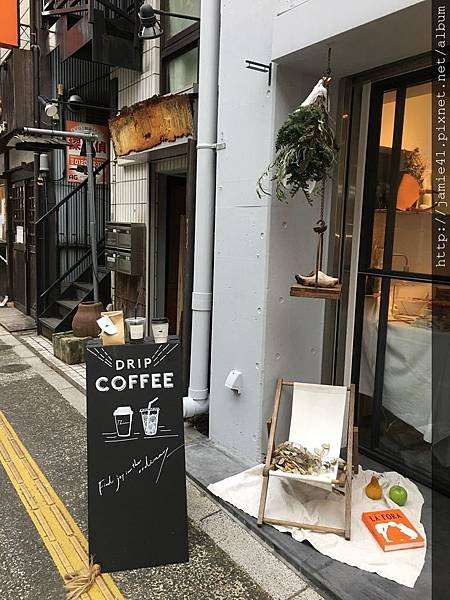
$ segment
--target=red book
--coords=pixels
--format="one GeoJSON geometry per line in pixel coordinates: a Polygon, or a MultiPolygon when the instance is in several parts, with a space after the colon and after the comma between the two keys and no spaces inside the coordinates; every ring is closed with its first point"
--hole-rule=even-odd
{"type": "Polygon", "coordinates": [[[385,552],[404,549],[418,548],[423,547],[425,543],[423,538],[417,531],[406,517],[400,509],[389,509],[388,510],[362,513],[362,519],[365,524],[381,548],[385,552]]]}

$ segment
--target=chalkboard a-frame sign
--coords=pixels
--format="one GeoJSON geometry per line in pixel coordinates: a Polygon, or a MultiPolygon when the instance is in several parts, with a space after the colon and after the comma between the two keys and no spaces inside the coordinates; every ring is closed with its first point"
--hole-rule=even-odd
{"type": "Polygon", "coordinates": [[[101,566],[103,572],[108,572],[184,562],[188,561],[184,435],[182,411],[181,355],[179,342],[170,340],[167,344],[144,343],[103,347],[96,341],[91,342],[87,348],[88,489],[89,553],[101,566]]]}

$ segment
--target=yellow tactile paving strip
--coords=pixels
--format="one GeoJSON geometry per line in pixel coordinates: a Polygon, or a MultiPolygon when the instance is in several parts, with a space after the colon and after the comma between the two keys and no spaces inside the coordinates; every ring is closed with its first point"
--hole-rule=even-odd
{"type": "MultiPolygon", "coordinates": [[[[62,577],[69,572],[78,570],[88,566],[88,544],[83,534],[58,496],[23,444],[2,412],[0,410],[0,461],[27,511],[62,577]]],[[[124,600],[124,597],[109,575],[103,573],[95,582],[92,588],[86,593],[81,596],[81,600],[124,600]]]]}

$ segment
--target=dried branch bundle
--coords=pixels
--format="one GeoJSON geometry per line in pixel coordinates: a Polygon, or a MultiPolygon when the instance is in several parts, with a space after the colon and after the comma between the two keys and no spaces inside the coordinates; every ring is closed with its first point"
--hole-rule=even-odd
{"type": "Polygon", "coordinates": [[[338,459],[334,459],[326,460],[330,448],[330,444],[322,444],[321,448],[315,448],[313,453],[304,447],[287,441],[282,443],[276,447],[273,454],[272,465],[285,472],[306,475],[317,475],[335,465],[338,459]]]}

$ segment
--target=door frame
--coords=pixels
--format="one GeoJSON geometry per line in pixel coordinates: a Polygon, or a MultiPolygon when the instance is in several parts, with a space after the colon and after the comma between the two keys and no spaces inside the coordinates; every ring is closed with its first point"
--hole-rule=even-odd
{"type": "Polygon", "coordinates": [[[330,211],[330,228],[327,261],[327,272],[335,274],[343,284],[341,299],[337,302],[328,300],[325,304],[325,312],[323,340],[322,381],[338,385],[349,385],[351,381],[351,361],[353,349],[353,330],[354,316],[351,309],[354,305],[356,290],[356,277],[360,235],[367,140],[369,128],[369,105],[372,85],[386,79],[410,74],[432,67],[432,59],[428,53],[342,78],[339,82],[336,122],[336,139],[340,151],[333,176],[332,199],[330,211]]]}
{"type": "MultiPolygon", "coordinates": [[[[354,338],[356,319],[355,311],[356,305],[359,254],[362,220],[363,196],[365,181],[367,144],[370,127],[370,106],[373,86],[388,79],[404,77],[412,78],[416,74],[430,68],[432,58],[427,54],[400,61],[351,76],[340,81],[338,102],[336,136],[340,151],[333,181],[332,202],[330,218],[330,239],[327,266],[329,272],[337,275],[343,283],[342,296],[338,302],[326,302],[323,345],[322,379],[336,385],[349,385],[352,381],[354,338]]],[[[361,452],[374,459],[383,460],[388,464],[392,457],[384,457],[361,446],[361,452]]],[[[417,472],[409,469],[402,464],[401,469],[404,474],[417,479],[417,472]]],[[[359,402],[355,408],[355,419],[359,418],[359,402]]]]}
{"type": "MultiPolygon", "coordinates": [[[[7,187],[8,238],[8,244],[11,259],[10,284],[11,298],[14,302],[15,307],[25,314],[35,316],[35,305],[32,304],[32,299],[36,293],[36,273],[34,268],[34,280],[32,276],[30,266],[30,256],[32,252],[36,253],[36,246],[31,247],[30,243],[29,228],[30,224],[29,215],[29,196],[27,196],[27,189],[33,181],[33,174],[21,169],[11,173],[7,187]],[[14,239],[13,202],[12,196],[13,186],[20,185],[24,187],[24,208],[23,223],[24,243],[20,245],[23,246],[24,264],[24,303],[17,300],[17,291],[15,283],[14,269],[15,251],[19,251],[15,247],[16,243],[14,239]],[[31,291],[34,285],[34,291],[31,291]]],[[[36,203],[34,199],[34,210],[36,216],[36,203]]]]}
{"type": "Polygon", "coordinates": [[[167,169],[164,174],[177,176],[182,174],[186,176],[186,248],[184,294],[184,313],[182,327],[182,365],[183,393],[187,394],[189,380],[192,318],[193,265],[194,251],[195,219],[196,163],[196,140],[190,139],[173,147],[153,151],[149,163],[149,199],[147,232],[148,264],[146,271],[147,287],[147,305],[148,323],[157,314],[158,306],[158,299],[164,286],[157,280],[158,266],[161,271],[162,257],[158,253],[159,218],[163,213],[159,200],[159,187],[161,183],[161,176],[164,172],[158,174],[158,163],[167,160],[167,169]],[[170,161],[180,159],[184,165],[182,170],[175,168],[170,170],[170,161]]]}
{"type": "MultiPolygon", "coordinates": [[[[351,379],[355,383],[357,398],[360,377],[361,353],[364,320],[363,318],[366,277],[371,276],[380,279],[381,286],[373,396],[373,413],[371,417],[370,445],[361,447],[366,454],[406,473],[413,478],[431,486],[431,472],[427,473],[407,464],[396,456],[379,448],[381,431],[385,365],[391,280],[398,279],[421,283],[440,283],[432,274],[414,273],[407,273],[395,270],[392,265],[396,217],[396,197],[398,189],[398,175],[400,167],[406,93],[408,87],[432,81],[433,75],[432,70],[426,69],[414,73],[386,79],[373,85],[370,104],[371,124],[367,145],[364,193],[365,203],[361,225],[360,238],[366,242],[359,252],[353,342],[352,372],[351,379]],[[376,184],[378,164],[379,141],[384,92],[396,89],[396,98],[392,150],[392,159],[389,178],[390,188],[386,218],[383,262],[383,268],[374,268],[370,266],[371,256],[374,213],[374,194],[370,193],[376,184]]],[[[443,277],[442,283],[449,285],[443,277]]]]}

